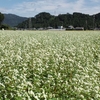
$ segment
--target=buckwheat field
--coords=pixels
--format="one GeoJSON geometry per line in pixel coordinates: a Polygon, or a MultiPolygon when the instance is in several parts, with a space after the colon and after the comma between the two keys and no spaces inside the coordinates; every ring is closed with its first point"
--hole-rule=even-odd
{"type": "Polygon", "coordinates": [[[0,31],[0,100],[100,100],[100,31],[0,31]]]}

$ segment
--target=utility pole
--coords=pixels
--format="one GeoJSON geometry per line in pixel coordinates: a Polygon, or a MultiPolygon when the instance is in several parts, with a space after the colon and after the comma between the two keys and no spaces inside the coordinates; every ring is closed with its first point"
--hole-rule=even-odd
{"type": "Polygon", "coordinates": [[[86,21],[86,31],[87,29],[87,19],[86,21]]]}
{"type": "Polygon", "coordinates": [[[31,30],[32,26],[32,22],[30,17],[29,19],[29,30],[31,30]]]}
{"type": "Polygon", "coordinates": [[[93,15],[93,31],[95,28],[95,15],[93,15]]]}

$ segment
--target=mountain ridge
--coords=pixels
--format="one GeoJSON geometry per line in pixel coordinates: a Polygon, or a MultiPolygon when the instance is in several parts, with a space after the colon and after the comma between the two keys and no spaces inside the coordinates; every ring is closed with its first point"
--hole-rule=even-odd
{"type": "MultiPolygon", "coordinates": [[[[33,27],[46,27],[50,26],[55,27],[56,25],[56,27],[63,24],[65,26],[63,27],[67,27],[65,25],[69,26],[67,25],[79,26],[92,27],[93,25],[93,16],[95,16],[95,21],[97,26],[100,27],[100,18],[99,20],[100,16],[100,13],[93,14],[93,15],[81,13],[82,12],[75,12],[72,14],[68,13],[64,14],[60,14],[56,16],[51,14],[47,12],[40,12],[40,13],[33,17],[29,17],[31,18],[31,22],[33,23],[31,23],[33,27]],[[90,26],[87,26],[88,25],[90,26]]],[[[18,15],[9,13],[10,14],[4,14],[4,18],[5,16],[3,23],[4,24],[6,24],[12,27],[16,26],[20,27],[24,27],[23,28],[30,25],[28,25],[29,23],[29,18],[27,17],[22,17],[18,15]],[[27,22],[27,26],[26,24],[27,22]]]]}
{"type": "Polygon", "coordinates": [[[23,17],[13,14],[9,13],[9,14],[4,13],[4,19],[2,23],[10,26],[11,27],[17,26],[18,24],[28,19],[27,17],[23,17]]]}

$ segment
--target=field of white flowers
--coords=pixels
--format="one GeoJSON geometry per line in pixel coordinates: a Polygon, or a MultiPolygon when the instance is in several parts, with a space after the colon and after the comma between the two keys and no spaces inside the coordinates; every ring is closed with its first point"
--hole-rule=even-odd
{"type": "Polygon", "coordinates": [[[98,31],[75,31],[77,32],[71,31],[0,31],[0,100],[100,100],[100,32],[98,31]]]}

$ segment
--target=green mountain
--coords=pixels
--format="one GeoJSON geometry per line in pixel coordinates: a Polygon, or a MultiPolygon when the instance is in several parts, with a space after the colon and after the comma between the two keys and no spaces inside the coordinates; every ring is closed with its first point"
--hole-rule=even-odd
{"type": "Polygon", "coordinates": [[[75,12],[72,14],[67,13],[65,14],[60,14],[57,16],[52,15],[46,12],[42,12],[36,15],[36,16],[31,18],[31,22],[30,19],[28,19],[17,25],[19,26],[16,27],[21,28],[29,28],[27,27],[31,26],[31,28],[45,28],[50,27],[57,28],[59,26],[64,26],[66,28],[70,27],[68,26],[79,27],[84,27],[84,29],[90,29],[99,28],[100,30],[100,13],[93,15],[85,14],[77,12],[75,12]]]}
{"type": "Polygon", "coordinates": [[[21,23],[26,20],[28,19],[25,17],[21,17],[14,14],[4,14],[4,17],[3,24],[6,24],[12,27],[16,26],[20,23],[21,23]]]}

